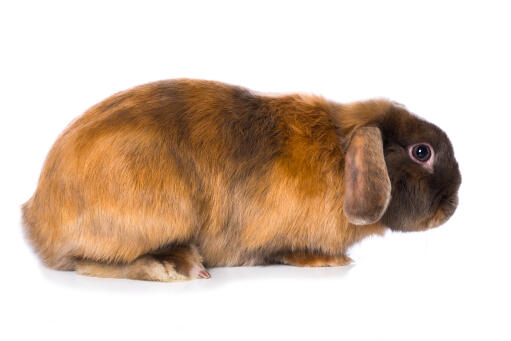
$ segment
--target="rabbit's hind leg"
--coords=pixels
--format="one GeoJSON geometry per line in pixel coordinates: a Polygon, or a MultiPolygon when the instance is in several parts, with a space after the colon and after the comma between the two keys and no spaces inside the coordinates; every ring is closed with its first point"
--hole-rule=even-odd
{"type": "Polygon", "coordinates": [[[78,274],[98,277],[115,278],[125,278],[137,280],[158,281],[164,282],[179,281],[183,281],[200,278],[210,278],[209,274],[202,264],[202,259],[197,249],[194,245],[188,245],[186,246],[175,246],[159,249],[153,253],[144,255],[129,263],[106,263],[88,260],[81,260],[77,261],[76,270],[78,274]]]}

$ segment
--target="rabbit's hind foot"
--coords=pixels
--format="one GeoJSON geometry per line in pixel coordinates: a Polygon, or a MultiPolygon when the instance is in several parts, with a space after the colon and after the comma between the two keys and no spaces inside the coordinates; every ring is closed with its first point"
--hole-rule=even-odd
{"type": "Polygon", "coordinates": [[[158,250],[153,253],[144,255],[129,263],[104,263],[96,261],[86,260],[77,261],[76,270],[78,274],[97,277],[116,278],[123,278],[139,280],[169,282],[176,281],[184,281],[201,278],[210,278],[209,274],[203,265],[201,257],[196,247],[192,245],[188,246],[183,246],[163,248],[158,250]]]}

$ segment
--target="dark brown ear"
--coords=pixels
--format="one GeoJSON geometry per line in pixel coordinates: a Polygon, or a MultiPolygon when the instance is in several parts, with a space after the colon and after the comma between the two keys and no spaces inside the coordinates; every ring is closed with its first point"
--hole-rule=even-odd
{"type": "Polygon", "coordinates": [[[357,225],[365,225],[377,222],[383,215],[389,203],[391,195],[391,185],[386,166],[383,153],[383,146],[380,129],[374,127],[361,127],[355,131],[346,152],[345,163],[345,177],[344,181],[345,189],[344,201],[343,205],[344,213],[350,222],[357,225]]]}

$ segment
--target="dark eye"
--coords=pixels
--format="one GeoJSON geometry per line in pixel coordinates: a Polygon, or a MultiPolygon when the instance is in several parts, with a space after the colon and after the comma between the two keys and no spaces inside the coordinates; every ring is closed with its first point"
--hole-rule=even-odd
{"type": "Polygon", "coordinates": [[[431,152],[430,147],[424,144],[417,144],[419,145],[414,146],[412,150],[412,155],[417,161],[424,162],[428,161],[431,156],[431,152]]]}

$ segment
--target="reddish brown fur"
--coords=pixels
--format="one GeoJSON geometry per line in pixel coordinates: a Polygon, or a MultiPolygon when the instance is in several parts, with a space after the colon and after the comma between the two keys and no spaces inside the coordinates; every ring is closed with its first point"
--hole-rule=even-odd
{"type": "MultiPolygon", "coordinates": [[[[175,248],[174,267],[184,266],[179,260],[179,247],[195,244],[205,266],[235,266],[282,262],[282,253],[288,254],[286,263],[301,265],[329,265],[333,259],[347,261],[346,251],[354,243],[371,234],[382,234],[385,228],[379,223],[363,226],[351,225],[343,214],[344,146],[355,128],[366,125],[391,107],[391,102],[371,101],[347,105],[332,103],[320,97],[299,95],[265,96],[252,93],[244,89],[215,82],[191,80],[170,80],[143,85],[117,94],[94,106],[69,126],[56,142],[48,156],[35,195],[23,206],[24,218],[30,240],[46,264],[53,268],[70,270],[82,267],[81,273],[103,276],[159,280],[154,275],[120,272],[119,267],[140,262],[154,262],[155,258],[146,259],[162,248],[175,248]]],[[[189,273],[191,264],[185,269],[177,272],[189,273]]]]}

